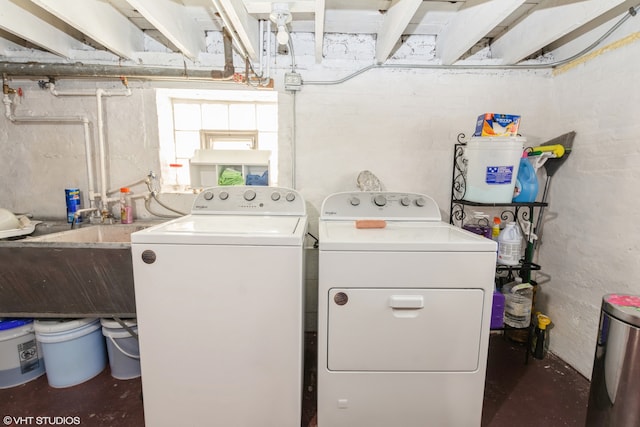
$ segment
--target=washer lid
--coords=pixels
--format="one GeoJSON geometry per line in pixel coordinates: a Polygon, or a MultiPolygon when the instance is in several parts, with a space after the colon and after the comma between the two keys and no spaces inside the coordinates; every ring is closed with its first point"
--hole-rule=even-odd
{"type": "Polygon", "coordinates": [[[630,324],[636,327],[640,327],[640,296],[625,294],[608,294],[603,297],[602,310],[613,317],[630,324]]]}
{"type": "Polygon", "coordinates": [[[319,241],[320,250],[394,251],[433,251],[448,252],[455,251],[494,252],[498,249],[496,242],[443,222],[419,221],[386,221],[386,228],[358,229],[355,225],[355,221],[321,221],[319,225],[320,236],[319,241]]]}
{"type": "Polygon", "coordinates": [[[307,220],[306,216],[279,216],[217,215],[190,215],[133,233],[131,237],[131,243],[190,244],[247,245],[301,246],[306,232],[307,220]]]}

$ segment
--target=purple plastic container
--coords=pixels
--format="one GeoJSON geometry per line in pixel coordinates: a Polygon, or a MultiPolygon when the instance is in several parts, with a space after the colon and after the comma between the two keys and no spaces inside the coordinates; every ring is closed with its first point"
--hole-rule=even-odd
{"type": "Polygon", "coordinates": [[[499,329],[503,327],[504,317],[505,298],[503,294],[497,290],[494,290],[493,297],[492,310],[490,326],[491,329],[499,329]]]}

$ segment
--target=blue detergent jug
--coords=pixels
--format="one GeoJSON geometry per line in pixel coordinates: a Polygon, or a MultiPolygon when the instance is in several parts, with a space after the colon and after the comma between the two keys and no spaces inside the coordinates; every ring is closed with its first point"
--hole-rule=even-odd
{"type": "Polygon", "coordinates": [[[538,182],[535,169],[528,159],[526,151],[525,151],[520,161],[515,187],[513,202],[534,202],[536,198],[538,190],[538,182]]]}

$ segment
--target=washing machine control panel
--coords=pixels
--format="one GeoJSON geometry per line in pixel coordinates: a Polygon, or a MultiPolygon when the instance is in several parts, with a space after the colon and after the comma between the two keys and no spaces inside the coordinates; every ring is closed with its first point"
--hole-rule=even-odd
{"type": "Polygon", "coordinates": [[[197,196],[192,208],[192,214],[229,214],[292,215],[306,215],[305,201],[297,191],[284,187],[250,186],[226,186],[206,188],[197,196]]]}
{"type": "Polygon", "coordinates": [[[324,200],[321,210],[321,219],[327,220],[336,219],[357,219],[372,218],[406,220],[441,221],[441,216],[438,205],[432,198],[424,194],[392,192],[344,192],[330,195],[324,200]]]}

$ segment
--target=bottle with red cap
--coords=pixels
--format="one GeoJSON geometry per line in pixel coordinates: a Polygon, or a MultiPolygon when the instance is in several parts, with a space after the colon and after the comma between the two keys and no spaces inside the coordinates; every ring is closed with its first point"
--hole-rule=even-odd
{"type": "Polygon", "coordinates": [[[133,208],[130,189],[126,187],[122,187],[120,190],[120,197],[121,219],[121,224],[129,224],[133,223],[133,208]]]}

